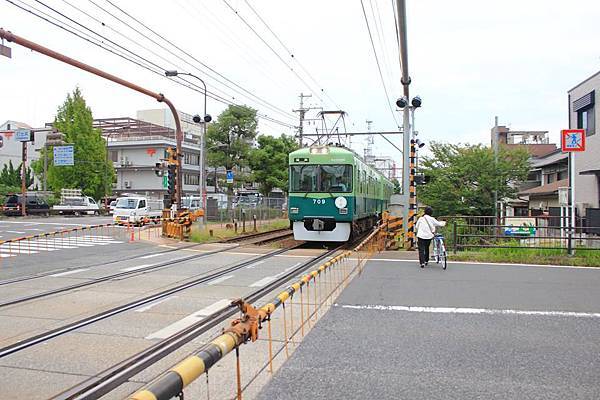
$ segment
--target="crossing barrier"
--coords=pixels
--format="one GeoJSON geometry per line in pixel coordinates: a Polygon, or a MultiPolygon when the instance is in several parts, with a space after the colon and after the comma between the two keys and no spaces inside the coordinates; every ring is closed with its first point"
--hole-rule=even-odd
{"type": "Polygon", "coordinates": [[[396,250],[403,246],[404,240],[403,220],[402,216],[393,216],[386,211],[382,216],[382,229],[385,234],[385,249],[392,250],[396,250]]]}
{"type": "Polygon", "coordinates": [[[207,391],[205,396],[195,396],[199,398],[208,398],[210,390],[208,375],[210,368],[232,351],[236,354],[235,395],[238,400],[242,400],[242,394],[263,371],[274,372],[274,358],[284,354],[288,358],[300,342],[299,341],[324,312],[333,305],[335,300],[355,275],[360,274],[368,259],[376,252],[384,249],[387,235],[382,226],[378,228],[352,250],[343,252],[323,263],[311,272],[302,275],[300,279],[286,288],[261,307],[257,308],[241,299],[231,302],[240,309],[241,317],[233,320],[223,332],[186,359],[174,366],[147,386],[130,396],[128,400],[167,400],[175,397],[184,398],[184,390],[189,394],[207,391]],[[259,329],[267,327],[267,348],[262,363],[251,362],[251,372],[246,369],[242,373],[240,356],[242,344],[255,343],[259,340],[259,329]],[[274,335],[273,328],[280,323],[279,334],[274,335]],[[197,378],[206,374],[206,381],[197,378]]]}

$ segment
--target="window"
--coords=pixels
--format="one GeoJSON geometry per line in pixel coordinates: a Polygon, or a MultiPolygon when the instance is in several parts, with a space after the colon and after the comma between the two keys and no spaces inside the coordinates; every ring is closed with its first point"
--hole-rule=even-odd
{"type": "Polygon", "coordinates": [[[109,151],[110,160],[113,162],[118,162],[118,151],[116,151],[112,150],[114,151],[109,151]]]}
{"type": "Polygon", "coordinates": [[[352,192],[352,165],[292,165],[290,168],[290,191],[295,192],[352,192]]]}
{"type": "Polygon", "coordinates": [[[144,200],[140,200],[138,204],[138,209],[141,209],[146,207],[146,201],[144,200]]]}
{"type": "Polygon", "coordinates": [[[188,153],[184,153],[184,163],[190,165],[200,165],[200,158],[199,154],[188,153]]]}
{"type": "Polygon", "coordinates": [[[562,171],[558,171],[557,176],[557,180],[564,180],[568,178],[568,170],[560,170],[562,171]]]}
{"type": "Polygon", "coordinates": [[[122,209],[135,209],[136,207],[137,199],[127,198],[119,198],[116,203],[115,208],[122,209]]]}
{"type": "Polygon", "coordinates": [[[188,174],[184,174],[184,184],[187,185],[199,185],[200,179],[199,180],[199,175],[188,174]]]}
{"type": "Polygon", "coordinates": [[[595,134],[595,117],[594,113],[595,111],[593,106],[577,111],[577,128],[586,130],[586,136],[590,136],[595,134]]]}
{"type": "Polygon", "coordinates": [[[546,175],[546,184],[549,184],[555,181],[556,179],[556,175],[555,173],[551,173],[546,175]]]}

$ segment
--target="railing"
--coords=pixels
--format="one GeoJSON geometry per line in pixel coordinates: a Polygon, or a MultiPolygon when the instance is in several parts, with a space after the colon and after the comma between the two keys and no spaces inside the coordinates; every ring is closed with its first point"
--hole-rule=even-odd
{"type": "Polygon", "coordinates": [[[578,225],[574,230],[570,229],[568,219],[559,217],[551,217],[558,220],[552,221],[545,218],[537,220],[537,224],[469,224],[459,221],[455,221],[446,228],[446,234],[448,246],[456,251],[471,249],[500,248],[521,248],[551,250],[563,250],[567,252],[574,249],[600,250],[600,228],[578,225]]]}
{"type": "Polygon", "coordinates": [[[232,398],[242,399],[243,393],[253,387],[259,377],[264,373],[272,375],[283,358],[287,359],[297,348],[301,340],[324,313],[334,304],[335,300],[355,275],[360,274],[367,261],[374,253],[383,249],[386,237],[385,232],[378,228],[352,250],[342,252],[312,271],[303,275],[301,279],[289,286],[260,308],[256,308],[240,299],[235,302],[243,316],[233,321],[222,333],[181,362],[159,377],[146,387],[132,395],[129,399],[141,400],[150,399],[164,400],[179,396],[179,398],[232,398]],[[224,389],[223,369],[215,373],[217,385],[210,386],[213,378],[209,379],[209,369],[233,351],[235,354],[234,370],[228,370],[230,389],[224,389]],[[245,362],[245,369],[241,369],[243,351],[241,345],[247,343],[255,343],[247,351],[260,361],[245,362]],[[259,337],[259,328],[266,328],[266,338],[259,337]],[[206,379],[198,379],[204,375],[206,379]]]}

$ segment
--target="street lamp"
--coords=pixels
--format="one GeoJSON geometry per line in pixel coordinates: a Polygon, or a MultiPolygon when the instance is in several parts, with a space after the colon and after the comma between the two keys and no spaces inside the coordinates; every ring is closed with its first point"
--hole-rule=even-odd
{"type": "Polygon", "coordinates": [[[200,190],[202,197],[203,208],[205,211],[206,207],[205,162],[205,146],[206,126],[213,118],[206,112],[207,106],[207,88],[203,79],[193,74],[189,73],[178,72],[177,70],[165,70],[165,76],[170,77],[175,77],[181,75],[190,76],[199,80],[202,84],[204,88],[204,116],[203,118],[196,114],[193,118],[193,122],[198,123],[203,122],[202,127],[203,125],[200,147],[200,190]]]}

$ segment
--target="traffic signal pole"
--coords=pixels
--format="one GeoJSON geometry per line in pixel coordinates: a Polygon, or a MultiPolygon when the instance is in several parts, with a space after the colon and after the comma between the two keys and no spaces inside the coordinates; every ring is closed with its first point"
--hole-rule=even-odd
{"type": "MultiPolygon", "coordinates": [[[[416,209],[416,198],[414,195],[412,181],[411,154],[412,147],[411,145],[412,133],[410,121],[410,108],[407,104],[403,109],[403,164],[402,189],[404,209],[403,211],[404,221],[408,221],[404,224],[405,229],[406,247],[410,249],[414,248],[415,242],[414,233],[414,229],[416,209]]],[[[405,0],[397,0],[398,28],[399,50],[400,63],[402,75],[401,78],[401,83],[403,87],[403,95],[407,101],[410,99],[409,88],[411,81],[408,68],[407,31],[406,4],[405,0]]]]}
{"type": "MultiPolygon", "coordinates": [[[[172,112],[176,127],[176,139],[177,156],[180,161],[183,155],[182,150],[183,137],[180,120],[177,112],[172,102],[160,93],[156,93],[123,79],[81,62],[23,38],[1,28],[0,29],[0,38],[17,44],[39,53],[88,72],[133,90],[155,99],[166,104],[172,112]]],[[[176,195],[177,210],[181,210],[182,181],[181,162],[177,164],[176,195]]]]}

